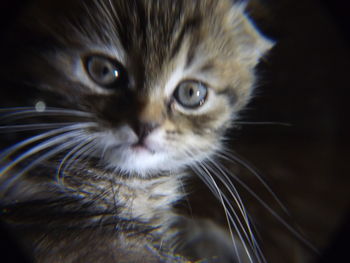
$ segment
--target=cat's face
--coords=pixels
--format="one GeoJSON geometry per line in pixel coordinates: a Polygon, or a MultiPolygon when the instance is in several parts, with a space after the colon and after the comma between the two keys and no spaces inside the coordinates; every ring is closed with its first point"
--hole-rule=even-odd
{"type": "Polygon", "coordinates": [[[40,9],[33,11],[38,22],[34,22],[35,36],[40,36],[39,40],[29,41],[28,46],[34,51],[28,60],[31,68],[29,71],[41,89],[59,94],[62,98],[61,104],[66,108],[81,110],[92,114],[88,121],[94,123],[93,127],[85,128],[84,135],[94,141],[93,151],[89,152],[110,168],[145,175],[165,170],[176,170],[207,157],[219,148],[223,134],[236,114],[249,99],[254,79],[253,69],[262,54],[270,47],[270,43],[262,38],[242,13],[242,8],[233,5],[231,0],[141,0],[137,1],[123,0],[76,1],[52,1],[52,6],[45,9],[45,14],[40,14],[40,9]],[[39,42],[40,48],[35,47],[39,42]]]}

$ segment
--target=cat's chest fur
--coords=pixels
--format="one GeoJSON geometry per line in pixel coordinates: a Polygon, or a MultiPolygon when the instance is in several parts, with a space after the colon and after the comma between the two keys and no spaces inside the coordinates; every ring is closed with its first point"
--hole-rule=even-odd
{"type": "Polygon", "coordinates": [[[117,177],[115,173],[109,173],[96,169],[90,169],[86,171],[76,172],[64,179],[64,185],[41,181],[40,185],[30,180],[24,180],[14,188],[11,192],[3,201],[17,199],[15,203],[11,202],[3,210],[2,217],[15,224],[21,224],[20,233],[27,248],[34,249],[38,262],[163,262],[185,262],[183,257],[173,255],[174,238],[179,234],[179,229],[174,226],[182,219],[172,211],[173,204],[179,200],[183,194],[180,190],[180,177],[172,174],[147,179],[133,178],[123,176],[117,177]],[[22,192],[17,192],[18,188],[22,192]]]}

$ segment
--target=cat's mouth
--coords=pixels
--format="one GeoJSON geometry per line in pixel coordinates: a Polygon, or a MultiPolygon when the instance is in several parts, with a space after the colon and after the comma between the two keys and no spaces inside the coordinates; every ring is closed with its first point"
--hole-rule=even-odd
{"type": "Polygon", "coordinates": [[[136,153],[142,153],[146,152],[147,154],[147,152],[151,154],[155,154],[156,152],[155,150],[149,147],[149,146],[142,142],[138,142],[136,143],[135,143],[130,146],[131,150],[135,152],[136,153]]]}

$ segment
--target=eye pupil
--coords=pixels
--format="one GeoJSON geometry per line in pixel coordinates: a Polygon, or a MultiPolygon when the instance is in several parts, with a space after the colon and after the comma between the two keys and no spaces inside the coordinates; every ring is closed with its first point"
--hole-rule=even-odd
{"type": "Polygon", "coordinates": [[[102,71],[102,75],[104,75],[104,76],[108,74],[109,72],[109,68],[107,67],[103,67],[102,71]]]}
{"type": "Polygon", "coordinates": [[[189,90],[189,95],[191,98],[194,94],[194,91],[192,86],[189,90]]]}

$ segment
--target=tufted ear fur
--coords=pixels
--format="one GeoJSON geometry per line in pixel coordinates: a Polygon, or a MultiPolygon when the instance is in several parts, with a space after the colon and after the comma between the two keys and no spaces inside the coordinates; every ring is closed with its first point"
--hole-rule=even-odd
{"type": "Polygon", "coordinates": [[[232,28],[234,36],[237,42],[235,53],[238,54],[238,59],[243,63],[245,63],[252,67],[254,67],[259,61],[274,45],[273,41],[268,39],[261,34],[259,32],[247,15],[245,14],[246,4],[242,3],[236,3],[231,6],[229,13],[228,11],[226,17],[226,22],[230,24],[232,28]]]}

